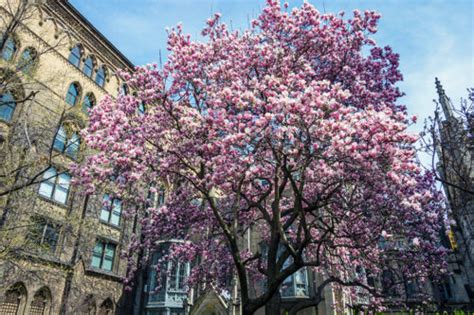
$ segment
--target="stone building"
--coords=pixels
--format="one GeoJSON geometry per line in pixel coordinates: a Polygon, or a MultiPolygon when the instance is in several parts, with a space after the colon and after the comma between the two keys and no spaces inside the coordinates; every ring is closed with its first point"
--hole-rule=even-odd
{"type": "Polygon", "coordinates": [[[446,227],[449,237],[444,239],[445,246],[452,250],[448,260],[451,275],[447,277],[445,282],[439,286],[435,297],[440,309],[449,311],[456,310],[462,310],[474,311],[474,193],[474,147],[473,136],[472,124],[467,124],[472,117],[459,117],[463,116],[469,116],[469,112],[459,116],[437,78],[436,85],[439,101],[444,118],[437,116],[436,118],[439,125],[439,139],[435,147],[438,158],[438,170],[442,178],[444,190],[449,204],[450,212],[450,218],[453,223],[450,227],[446,227]]]}
{"type": "Polygon", "coordinates": [[[0,0],[1,31],[0,62],[0,303],[0,314],[112,314],[118,312],[123,301],[123,279],[128,265],[119,255],[126,246],[134,225],[131,219],[122,217],[120,200],[108,194],[106,189],[100,194],[84,196],[76,191],[69,170],[70,164],[83,158],[87,151],[83,146],[78,132],[87,125],[88,110],[107,93],[113,97],[126,92],[119,77],[115,73],[116,69],[133,69],[132,63],[125,57],[66,0],[27,1],[23,0],[0,0]]]}

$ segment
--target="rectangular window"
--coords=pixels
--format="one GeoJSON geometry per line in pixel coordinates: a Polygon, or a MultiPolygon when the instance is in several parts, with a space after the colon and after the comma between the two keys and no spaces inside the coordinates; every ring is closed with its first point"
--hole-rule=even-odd
{"type": "Polygon", "coordinates": [[[93,267],[109,271],[113,270],[113,264],[115,256],[116,249],[116,245],[99,240],[97,240],[95,246],[93,250],[91,265],[93,267]]]}
{"type": "Polygon", "coordinates": [[[28,239],[39,246],[42,249],[49,252],[55,252],[57,244],[59,237],[60,226],[47,221],[46,219],[40,217],[38,218],[32,218],[32,224],[28,232],[28,239]]]}
{"type": "Polygon", "coordinates": [[[117,198],[112,198],[109,194],[105,194],[103,198],[103,204],[101,209],[100,218],[101,221],[109,223],[113,225],[118,226],[120,225],[121,213],[122,204],[121,206],[121,200],[117,198]]]}
{"type": "Polygon", "coordinates": [[[70,186],[71,176],[66,173],[62,173],[58,174],[57,170],[55,168],[51,167],[44,173],[42,181],[40,185],[39,192],[40,195],[47,198],[63,204],[66,204],[70,186]]]}
{"type": "Polygon", "coordinates": [[[187,274],[187,264],[185,263],[170,263],[171,266],[168,281],[169,279],[168,286],[169,290],[174,291],[181,291],[185,290],[185,286],[184,286],[187,274]]]}

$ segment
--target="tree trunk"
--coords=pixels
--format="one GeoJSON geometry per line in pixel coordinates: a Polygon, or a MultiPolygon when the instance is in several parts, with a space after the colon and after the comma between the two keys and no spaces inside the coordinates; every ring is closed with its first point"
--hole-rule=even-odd
{"type": "Polygon", "coordinates": [[[277,290],[270,300],[265,304],[265,315],[277,315],[281,314],[281,298],[279,290],[277,290]]]}

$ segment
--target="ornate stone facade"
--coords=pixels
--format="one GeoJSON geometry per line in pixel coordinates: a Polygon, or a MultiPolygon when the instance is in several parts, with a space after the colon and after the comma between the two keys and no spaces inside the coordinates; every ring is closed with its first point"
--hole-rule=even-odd
{"type": "Polygon", "coordinates": [[[12,0],[0,0],[1,31],[0,68],[2,82],[0,89],[0,306],[0,314],[110,314],[119,312],[124,298],[122,279],[127,269],[126,261],[120,257],[120,251],[125,248],[133,228],[133,219],[121,216],[121,202],[111,198],[111,205],[103,202],[106,191],[96,195],[84,196],[77,191],[68,172],[69,166],[73,161],[80,161],[87,151],[80,143],[78,131],[87,125],[87,110],[107,94],[117,96],[122,82],[114,72],[118,69],[132,69],[133,65],[75,9],[65,0],[32,1],[12,0]]]}

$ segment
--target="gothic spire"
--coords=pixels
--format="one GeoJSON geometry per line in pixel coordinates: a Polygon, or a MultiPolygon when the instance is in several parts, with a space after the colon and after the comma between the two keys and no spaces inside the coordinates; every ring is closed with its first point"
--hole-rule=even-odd
{"type": "Polygon", "coordinates": [[[440,104],[441,104],[444,115],[447,121],[453,118],[454,118],[453,112],[453,108],[452,104],[450,100],[446,95],[444,90],[438,78],[435,78],[435,82],[440,104]]]}

